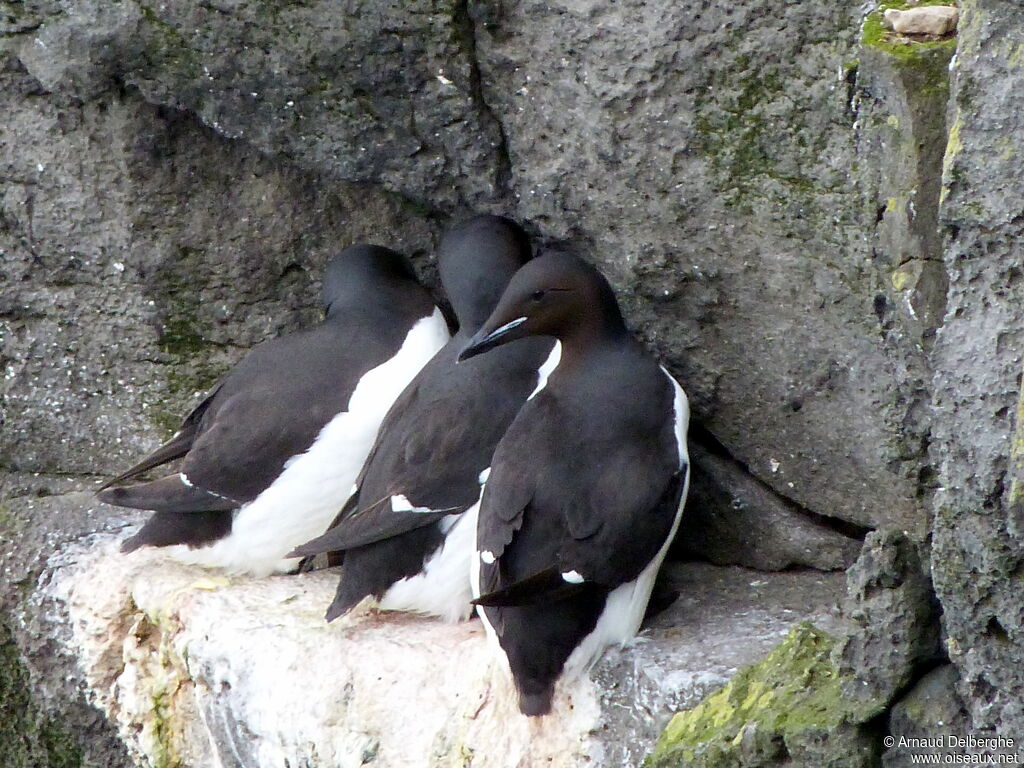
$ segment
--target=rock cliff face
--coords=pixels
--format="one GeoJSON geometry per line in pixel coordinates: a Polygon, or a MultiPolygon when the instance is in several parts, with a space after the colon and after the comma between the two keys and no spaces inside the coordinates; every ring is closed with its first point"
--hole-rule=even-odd
{"type": "Polygon", "coordinates": [[[941,210],[945,239],[944,263],[950,282],[945,320],[935,348],[933,391],[935,414],[934,447],[941,486],[936,493],[932,566],[936,587],[943,605],[950,657],[963,677],[963,690],[973,724],[1013,738],[1024,721],[1024,614],[1018,589],[1024,538],[1024,407],[1021,398],[1022,360],[1024,356],[1024,265],[1020,245],[1024,222],[1021,200],[1024,184],[1019,170],[1024,122],[1020,56],[1024,10],[1019,6],[980,1],[965,11],[955,71],[951,124],[943,171],[945,194],[941,210]]]}
{"type": "Polygon", "coordinates": [[[171,562],[150,550],[123,557],[115,542],[139,517],[103,508],[87,493],[58,494],[22,499],[6,523],[17,552],[6,559],[5,581],[29,595],[12,610],[15,635],[27,639],[26,662],[36,690],[46,696],[47,713],[18,713],[14,697],[0,702],[29,736],[21,752],[0,741],[2,765],[193,766],[383,766],[470,765],[509,768],[518,765],[638,765],[673,712],[692,706],[782,639],[794,621],[807,620],[836,633],[845,627],[835,608],[844,587],[842,574],[811,571],[777,574],[770,581],[754,570],[679,563],[668,569],[671,584],[684,595],[651,623],[633,647],[607,655],[591,677],[560,688],[553,717],[537,723],[519,715],[507,675],[493,663],[479,621],[450,626],[437,621],[361,611],[329,626],[322,620],[337,583],[333,572],[256,580],[233,578],[171,562]],[[68,742],[75,760],[63,764],[56,749],[68,742]]]}
{"type": "MultiPolygon", "coordinates": [[[[934,729],[909,703],[935,699],[936,679],[958,681],[945,706],[973,733],[1024,735],[1024,631],[1019,590],[1024,449],[1019,423],[1024,267],[1021,260],[1024,12],[1012,0],[962,0],[959,33],[951,40],[905,40],[884,31],[880,9],[800,0],[734,3],[556,2],[312,2],[32,0],[0,3],[0,441],[7,624],[0,691],[13,679],[33,681],[31,706],[5,695],[1,706],[24,713],[22,764],[141,759],[104,694],[72,668],[82,648],[66,634],[68,601],[44,596],[66,545],[131,521],[98,514],[63,494],[123,466],[163,438],[201,391],[256,342],[301,327],[315,316],[318,275],[332,252],[360,238],[406,250],[431,282],[431,248],[446,225],[474,211],[497,211],[522,220],[539,243],[572,248],[601,266],[617,289],[631,324],[686,386],[694,410],[695,478],[691,518],[674,551],[725,565],[838,569],[852,564],[867,529],[887,530],[864,551],[888,577],[851,572],[851,588],[868,603],[847,605],[854,639],[837,641],[837,671],[869,686],[876,719],[857,739],[934,729]],[[882,626],[929,625],[911,651],[867,636],[859,610],[882,626]],[[21,513],[38,493],[55,494],[50,507],[59,520],[21,513]],[[893,600],[870,602],[877,585],[914,584],[893,600]],[[941,613],[941,652],[932,618],[941,613]]],[[[888,766],[908,757],[886,752],[888,766]]]]}

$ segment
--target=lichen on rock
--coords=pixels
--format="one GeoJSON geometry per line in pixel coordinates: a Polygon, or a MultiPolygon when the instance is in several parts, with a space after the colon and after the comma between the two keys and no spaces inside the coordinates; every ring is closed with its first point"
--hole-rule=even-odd
{"type": "Polygon", "coordinates": [[[799,624],[763,661],[736,674],[728,684],[693,709],[676,714],[662,735],[645,768],[745,766],[873,766],[879,737],[870,726],[921,673],[939,659],[937,607],[917,547],[902,531],[874,531],[866,537],[859,559],[847,572],[847,596],[842,609],[849,622],[841,632],[832,636],[807,623],[799,624]]]}
{"type": "Polygon", "coordinates": [[[81,768],[83,758],[81,749],[75,737],[64,729],[58,719],[41,712],[32,698],[29,677],[22,662],[20,653],[7,626],[0,623],[0,764],[6,768],[81,768]]]}
{"type": "Polygon", "coordinates": [[[801,623],[761,662],[738,672],[727,685],[691,710],[676,714],[660,738],[655,750],[645,763],[645,768],[715,768],[719,766],[769,766],[789,764],[790,759],[801,765],[836,766],[868,765],[872,750],[870,740],[846,720],[849,713],[841,695],[841,676],[833,657],[837,640],[808,623],[801,623]],[[822,743],[831,740],[830,749],[822,750],[822,743]]]}

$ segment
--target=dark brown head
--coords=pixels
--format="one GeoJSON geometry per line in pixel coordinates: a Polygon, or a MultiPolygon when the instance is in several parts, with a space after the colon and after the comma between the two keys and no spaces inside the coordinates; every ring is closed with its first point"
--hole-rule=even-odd
{"type": "Polygon", "coordinates": [[[588,338],[615,337],[627,333],[612,289],[603,276],[592,266],[578,258],[564,253],[551,253],[536,258],[526,264],[514,275],[494,311],[460,355],[459,359],[464,360],[510,341],[530,335],[544,335],[556,337],[567,346],[582,343],[588,338]]]}
{"type": "Polygon", "coordinates": [[[377,296],[382,301],[394,301],[393,294],[412,293],[417,295],[423,291],[418,282],[414,270],[405,256],[384,247],[366,244],[357,244],[347,248],[333,257],[328,265],[323,279],[322,298],[325,315],[329,316],[343,306],[371,301],[377,296]]]}
{"type": "Polygon", "coordinates": [[[438,252],[438,265],[442,284],[459,321],[460,331],[468,336],[476,331],[493,311],[509,281],[518,269],[531,258],[532,253],[528,237],[517,224],[505,218],[492,215],[480,215],[460,224],[448,231],[442,240],[438,252]]]}

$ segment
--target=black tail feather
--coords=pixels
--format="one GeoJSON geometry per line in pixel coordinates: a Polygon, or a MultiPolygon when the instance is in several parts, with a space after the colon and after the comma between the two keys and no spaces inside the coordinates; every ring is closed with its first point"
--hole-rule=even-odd
{"type": "Polygon", "coordinates": [[[554,689],[554,683],[528,692],[522,689],[518,690],[518,702],[520,711],[526,716],[537,717],[546,715],[551,712],[554,689]]]}
{"type": "Polygon", "coordinates": [[[217,384],[209,393],[200,404],[186,416],[174,436],[141,461],[107,482],[97,490],[102,491],[114,485],[134,478],[149,470],[167,463],[183,456],[191,449],[202,419],[219,389],[217,384]]]}
{"type": "Polygon", "coordinates": [[[343,574],[334,599],[325,614],[326,621],[331,622],[340,617],[346,614],[365,598],[365,594],[352,593],[345,589],[345,579],[343,574]]]}
{"type": "Polygon", "coordinates": [[[503,588],[481,596],[472,601],[474,605],[494,607],[505,607],[524,606],[555,602],[572,597],[583,591],[591,589],[593,585],[565,582],[557,568],[552,567],[503,588]]]}
{"type": "Polygon", "coordinates": [[[230,533],[233,518],[231,511],[210,511],[181,513],[169,512],[155,512],[137,533],[122,543],[121,552],[128,553],[145,546],[161,547],[175,545],[185,545],[191,547],[199,547],[217,540],[230,533]]]}
{"type": "Polygon", "coordinates": [[[111,488],[97,492],[97,498],[102,502],[118,506],[172,513],[198,513],[233,510],[241,506],[242,503],[184,483],[179,475],[171,475],[152,481],[124,487],[111,488]]]}
{"type": "Polygon", "coordinates": [[[193,434],[178,433],[174,438],[161,446],[144,459],[121,474],[109,480],[100,487],[97,492],[101,492],[113,486],[136,477],[149,470],[167,463],[185,455],[191,449],[193,434]]]}

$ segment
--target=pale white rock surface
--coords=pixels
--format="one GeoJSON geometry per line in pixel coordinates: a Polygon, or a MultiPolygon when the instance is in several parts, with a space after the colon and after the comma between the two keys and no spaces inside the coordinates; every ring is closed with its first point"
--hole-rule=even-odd
{"type": "Polygon", "coordinates": [[[955,32],[959,17],[959,9],[954,6],[935,6],[911,7],[905,10],[893,9],[886,9],[883,15],[885,20],[892,30],[900,34],[913,35],[932,35],[941,36],[955,32]]]}
{"type": "Polygon", "coordinates": [[[33,603],[47,613],[48,644],[77,661],[78,689],[112,722],[134,765],[240,768],[346,768],[368,764],[380,768],[578,766],[638,766],[673,711],[691,706],[725,682],[739,667],[758,661],[796,621],[809,620],[827,630],[840,630],[836,607],[844,591],[843,575],[803,572],[767,574],[745,569],[678,563],[671,566],[672,584],[682,595],[625,649],[609,651],[588,678],[561,687],[552,716],[537,720],[520,716],[504,670],[494,662],[479,621],[453,625],[429,619],[364,610],[328,625],[322,617],[335,589],[337,573],[327,572],[259,579],[235,577],[175,562],[153,549],[122,556],[117,542],[132,530],[120,523],[115,532],[64,543],[47,564],[33,603]]]}

